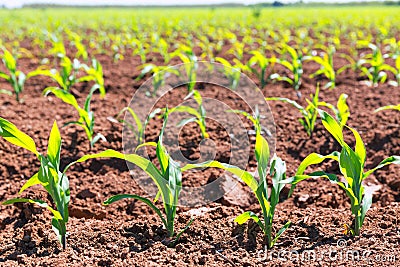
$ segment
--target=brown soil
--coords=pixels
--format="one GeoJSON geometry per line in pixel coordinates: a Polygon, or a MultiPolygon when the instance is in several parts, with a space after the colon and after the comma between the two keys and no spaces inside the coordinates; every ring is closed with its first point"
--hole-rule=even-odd
{"type": "MultiPolygon", "coordinates": [[[[267,266],[328,265],[340,266],[373,264],[377,266],[400,265],[400,230],[398,222],[400,211],[400,199],[399,166],[386,167],[368,178],[366,183],[377,187],[372,208],[367,214],[361,237],[354,238],[343,235],[343,225],[351,223],[350,203],[345,193],[325,180],[308,180],[298,185],[293,196],[279,204],[275,218],[276,230],[289,219],[293,224],[283,235],[274,249],[265,255],[263,251],[263,239],[259,229],[253,225],[239,226],[234,222],[234,217],[247,210],[260,212],[256,200],[245,186],[239,186],[236,191],[204,207],[178,208],[177,229],[184,227],[192,214],[196,219],[175,247],[167,247],[162,242],[166,236],[160,221],[148,207],[138,201],[120,201],[106,208],[100,204],[107,198],[118,193],[146,194],[131,177],[124,161],[110,160],[93,160],[73,167],[69,171],[71,195],[68,243],[66,251],[62,251],[50,226],[50,213],[31,205],[0,206],[0,266],[145,266],[254,266],[262,264],[267,266]],[[348,251],[361,253],[360,260],[352,262],[348,251]],[[316,259],[308,258],[310,249],[316,253],[316,259]],[[298,251],[300,260],[296,260],[294,251],[298,251]]],[[[367,147],[367,168],[371,168],[387,156],[400,154],[400,113],[390,111],[373,114],[373,110],[383,105],[400,103],[400,90],[387,84],[372,88],[361,84],[354,73],[346,72],[338,77],[338,87],[333,90],[322,90],[320,99],[334,104],[341,93],[347,93],[352,116],[348,123],[360,132],[367,147]]],[[[139,75],[137,58],[126,56],[124,61],[114,63],[108,56],[98,56],[104,68],[107,92],[105,100],[95,95],[92,104],[96,117],[96,131],[102,133],[109,142],[96,144],[90,152],[84,131],[74,126],[60,128],[63,139],[62,162],[63,166],[85,154],[99,152],[109,148],[122,151],[122,125],[108,121],[107,117],[114,116],[127,105],[141,82],[134,79],[139,75]]],[[[59,126],[77,117],[75,111],[55,97],[44,97],[40,94],[46,86],[53,85],[51,80],[40,76],[28,80],[23,96],[24,103],[18,105],[12,96],[0,95],[0,114],[34,139],[40,151],[45,152],[51,123],[56,119],[59,126]]],[[[311,152],[326,154],[339,148],[319,121],[311,140],[298,122],[299,113],[289,105],[271,102],[277,128],[277,154],[287,162],[288,176],[293,175],[300,161],[311,152]]],[[[19,189],[39,166],[35,156],[2,140],[0,144],[0,201],[16,197],[19,189]]],[[[201,156],[198,145],[201,140],[200,133],[195,124],[188,124],[181,132],[179,139],[182,153],[193,161],[201,156]]],[[[210,135],[216,146],[216,159],[227,163],[231,156],[229,138],[217,122],[209,121],[208,126],[210,135]]],[[[207,170],[200,172],[186,173],[183,178],[184,184],[194,186],[207,184],[221,173],[217,170],[207,170]]],[[[245,108],[230,92],[211,85],[203,85],[198,89],[206,95],[226,100],[234,108],[245,108]]],[[[276,82],[263,89],[264,96],[280,96],[296,99],[294,91],[284,83],[276,82]]],[[[306,97],[315,90],[315,81],[307,77],[317,67],[312,63],[305,63],[305,71],[301,93],[306,97]]],[[[156,141],[160,127],[160,118],[149,123],[146,133],[146,141],[156,141]]],[[[37,186],[22,193],[27,197],[47,199],[46,193],[37,186]]],[[[23,71],[33,71],[39,64],[36,59],[21,59],[20,64],[23,71]]],[[[77,85],[73,91],[81,103],[84,99],[90,84],[77,85]]],[[[330,172],[339,173],[338,166],[327,162],[324,166],[330,172]]],[[[174,90],[169,99],[183,99],[182,90],[174,90]]],[[[255,160],[251,155],[248,169],[255,169],[255,160]]],[[[7,84],[1,81],[0,88],[8,88],[7,84]]],[[[304,97],[299,102],[305,104],[304,97]]]]}

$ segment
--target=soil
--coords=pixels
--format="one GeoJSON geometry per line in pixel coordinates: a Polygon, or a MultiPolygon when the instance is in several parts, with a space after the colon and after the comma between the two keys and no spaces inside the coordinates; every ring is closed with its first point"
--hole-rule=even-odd
{"type": "MultiPolygon", "coordinates": [[[[325,180],[306,180],[296,187],[293,197],[286,199],[287,188],[283,191],[282,202],[278,205],[275,217],[275,232],[289,219],[293,224],[282,236],[274,248],[265,252],[261,231],[251,223],[239,227],[233,219],[243,211],[261,212],[257,202],[247,187],[240,184],[231,192],[214,202],[192,208],[178,207],[177,229],[184,228],[191,216],[196,219],[174,247],[164,246],[166,234],[158,217],[143,203],[136,201],[120,201],[107,207],[101,205],[102,201],[115,194],[124,193],[147,194],[132,177],[124,161],[107,159],[90,161],[73,166],[68,172],[71,190],[70,219],[68,223],[67,249],[63,252],[50,226],[51,214],[28,203],[0,207],[0,266],[160,266],[258,266],[296,266],[305,264],[309,266],[346,266],[350,265],[400,266],[400,230],[398,221],[400,212],[400,166],[385,167],[369,177],[365,182],[375,189],[372,208],[368,211],[361,237],[353,238],[343,233],[344,224],[352,224],[349,200],[341,189],[325,180]],[[360,253],[360,259],[351,257],[360,253]]],[[[348,124],[358,130],[367,146],[367,169],[371,168],[389,155],[400,155],[400,113],[393,111],[373,113],[374,109],[384,105],[400,103],[400,90],[387,84],[371,87],[365,85],[349,70],[338,76],[337,89],[321,89],[320,99],[334,104],[341,93],[347,93],[351,114],[348,124]]],[[[75,126],[62,127],[60,131],[63,139],[62,162],[63,167],[85,154],[100,152],[109,148],[122,151],[122,125],[111,121],[107,117],[117,115],[120,110],[128,105],[133,95],[143,82],[135,80],[140,72],[137,68],[140,64],[138,58],[127,55],[123,61],[115,62],[105,54],[97,57],[103,66],[108,95],[103,100],[96,94],[91,105],[96,116],[95,131],[102,133],[109,141],[98,143],[90,151],[84,131],[75,126]]],[[[34,139],[40,152],[45,153],[49,132],[54,119],[60,126],[76,118],[76,111],[53,96],[43,97],[42,90],[54,82],[44,77],[32,77],[27,83],[22,95],[24,102],[20,104],[12,97],[0,94],[0,114],[34,139]]],[[[271,101],[270,105],[275,118],[277,139],[276,154],[286,161],[289,176],[293,175],[302,159],[312,152],[326,154],[340,148],[318,120],[313,137],[309,138],[298,121],[300,114],[288,104],[271,101]]],[[[0,144],[0,202],[15,197],[23,183],[37,171],[38,161],[33,155],[2,140],[0,144]]],[[[214,153],[217,161],[228,162],[232,155],[229,135],[217,121],[208,120],[207,124],[209,135],[215,146],[199,145],[202,139],[196,123],[187,124],[180,132],[178,149],[191,161],[202,158],[202,147],[214,153]]],[[[198,84],[196,88],[205,96],[222,99],[234,109],[247,109],[238,97],[228,90],[209,84],[198,84]]],[[[222,173],[214,168],[202,171],[184,173],[183,184],[187,186],[205,185],[215,180],[222,173]]],[[[266,86],[262,91],[265,96],[278,96],[296,99],[295,91],[284,83],[276,82],[266,86]]],[[[307,77],[318,68],[315,63],[306,62],[301,95],[308,96],[315,91],[315,80],[307,77]]],[[[157,141],[162,119],[156,118],[146,127],[146,141],[157,141]]],[[[159,105],[175,105],[185,96],[184,89],[179,88],[160,100],[159,105]]],[[[47,200],[46,192],[37,185],[25,191],[22,196],[47,200]]],[[[19,63],[24,72],[35,70],[39,65],[38,59],[22,58],[19,63]]],[[[74,87],[73,92],[79,102],[83,102],[91,84],[85,83],[74,87]]],[[[329,162],[322,165],[328,172],[339,173],[338,165],[329,162]]],[[[248,169],[253,171],[256,166],[253,154],[249,156],[248,169]]],[[[251,130],[251,124],[243,118],[246,130],[251,130]]],[[[9,88],[5,81],[0,81],[0,88],[9,88]]],[[[155,159],[155,151],[149,150],[150,158],[155,159]]],[[[220,189],[229,181],[229,177],[222,181],[220,189]]],[[[345,63],[337,59],[337,69],[345,63]]],[[[304,97],[299,102],[306,105],[304,97]]],[[[321,165],[309,169],[318,170],[321,165]]],[[[277,68],[282,75],[285,70],[277,68]]],[[[322,84],[326,82],[323,78],[319,78],[322,84]]]]}

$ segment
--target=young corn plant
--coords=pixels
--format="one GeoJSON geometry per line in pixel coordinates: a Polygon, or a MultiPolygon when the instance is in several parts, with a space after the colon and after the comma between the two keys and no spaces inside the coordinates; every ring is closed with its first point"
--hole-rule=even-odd
{"type": "Polygon", "coordinates": [[[207,133],[206,126],[206,112],[204,107],[202,98],[200,94],[197,90],[194,90],[186,96],[185,99],[186,100],[192,97],[194,98],[194,99],[198,105],[198,109],[193,108],[189,106],[185,106],[183,105],[175,107],[169,110],[170,114],[174,112],[181,112],[188,113],[193,116],[193,117],[186,119],[185,119],[178,123],[177,127],[181,127],[186,124],[192,122],[193,122],[197,123],[201,131],[202,138],[209,138],[209,134],[207,133]]]}
{"type": "Polygon", "coordinates": [[[230,88],[233,90],[235,90],[239,84],[240,79],[241,75],[241,71],[244,67],[244,66],[239,60],[235,59],[234,60],[235,65],[233,65],[229,62],[223,58],[219,57],[215,57],[215,61],[220,63],[224,66],[223,70],[224,74],[228,79],[230,88]]]}
{"type": "Polygon", "coordinates": [[[49,49],[48,54],[57,58],[57,57],[59,58],[66,55],[66,51],[64,43],[62,39],[62,38],[57,37],[56,35],[46,31],[47,34],[52,45],[51,49],[49,49]]]}
{"type": "Polygon", "coordinates": [[[88,60],[88,52],[85,46],[82,41],[83,41],[81,36],[78,34],[69,30],[70,29],[66,29],[65,31],[67,34],[71,43],[72,44],[74,45],[77,50],[77,51],[75,55],[76,58],[82,58],[84,61],[88,60]]]}
{"type": "Polygon", "coordinates": [[[232,112],[238,113],[243,115],[253,122],[256,134],[255,154],[258,165],[257,170],[259,180],[256,179],[255,176],[246,171],[234,166],[216,161],[209,161],[198,164],[189,164],[183,167],[182,171],[196,168],[211,167],[219,168],[227,171],[239,177],[245,183],[249,186],[257,198],[261,208],[263,221],[253,211],[248,211],[236,217],[235,221],[239,224],[244,224],[250,219],[254,220],[264,233],[266,242],[268,248],[272,248],[280,237],[289,227],[291,223],[289,220],[273,237],[273,220],[276,207],[279,201],[279,195],[284,186],[283,182],[286,178],[286,166],[285,162],[275,155],[269,164],[270,158],[270,152],[268,143],[261,133],[261,127],[257,111],[253,117],[248,112],[233,110],[232,112]],[[272,186],[269,194],[267,179],[268,171],[268,164],[269,166],[269,173],[272,178],[272,186]]]}
{"type": "Polygon", "coordinates": [[[340,53],[339,56],[340,57],[345,59],[348,63],[337,70],[337,74],[339,74],[343,72],[348,69],[353,70],[351,71],[356,72],[360,71],[362,66],[360,66],[364,63],[363,61],[359,59],[358,51],[356,47],[350,45],[347,48],[349,52],[349,54],[344,53],[340,53]]]}
{"type": "Polygon", "coordinates": [[[271,75],[266,73],[269,66],[273,67],[276,61],[274,57],[272,58],[268,58],[263,55],[258,51],[251,51],[252,56],[247,63],[246,70],[248,70],[252,72],[252,73],[256,75],[259,81],[261,89],[262,89],[268,84],[271,79],[271,75]]]}
{"type": "Polygon", "coordinates": [[[108,118],[114,122],[115,120],[120,123],[122,123],[132,130],[137,140],[137,144],[139,145],[143,143],[144,141],[144,134],[146,127],[151,119],[152,119],[158,114],[162,112],[163,111],[159,108],[156,109],[148,115],[143,123],[140,120],[139,116],[135,113],[133,109],[129,107],[125,107],[120,111],[116,117],[116,119],[112,118],[108,118]],[[125,112],[128,112],[132,117],[135,123],[135,124],[130,123],[129,120],[122,119],[120,115],[125,114],[125,112]]]}
{"type": "Polygon", "coordinates": [[[290,84],[295,90],[300,99],[301,95],[299,91],[301,84],[301,77],[303,73],[303,56],[301,52],[298,53],[296,50],[291,47],[287,45],[282,46],[284,47],[283,51],[287,51],[289,53],[290,57],[290,61],[283,59],[276,59],[276,63],[281,65],[283,66],[290,71],[291,75],[291,77],[282,76],[277,73],[271,75],[271,79],[275,79],[279,81],[284,81],[290,84]]]}
{"type": "Polygon", "coordinates": [[[144,64],[146,65],[142,65],[142,69],[141,74],[135,80],[139,80],[143,78],[146,74],[151,73],[152,73],[152,80],[153,90],[145,92],[147,96],[155,97],[157,95],[157,91],[165,84],[165,76],[169,73],[177,75],[179,75],[179,71],[177,69],[168,67],[169,66],[157,66],[153,64],[144,64]]]}
{"type": "Polygon", "coordinates": [[[104,77],[102,65],[100,64],[101,63],[94,58],[92,60],[92,65],[90,66],[83,64],[81,65],[85,71],[87,75],[80,78],[79,77],[79,82],[86,81],[93,81],[98,85],[100,94],[103,98],[105,96],[106,92],[104,82],[104,77]]]}
{"type": "MultiPolygon", "coordinates": [[[[12,87],[17,101],[20,102],[20,93],[23,91],[25,82],[27,78],[25,74],[21,71],[17,69],[17,62],[16,57],[13,56],[5,47],[2,48],[3,52],[2,60],[9,73],[9,74],[0,71],[0,78],[2,78],[6,80],[12,87]]],[[[11,96],[12,92],[8,90],[4,89],[0,89],[0,93],[3,93],[11,96]]]]}
{"type": "Polygon", "coordinates": [[[320,69],[314,73],[309,77],[313,78],[319,75],[323,75],[330,81],[323,87],[326,88],[331,88],[331,89],[335,88],[336,84],[336,72],[334,68],[333,61],[333,56],[336,52],[336,50],[334,46],[330,46],[328,47],[324,47],[324,51],[321,56],[314,56],[310,57],[310,60],[315,62],[320,65],[320,69]]]}
{"type": "Polygon", "coordinates": [[[144,43],[140,40],[135,38],[133,38],[131,42],[132,44],[133,50],[132,54],[133,56],[138,55],[140,58],[142,64],[145,64],[146,62],[147,52],[149,44],[142,44],[144,43]]]}
{"type": "Polygon", "coordinates": [[[194,89],[194,87],[196,83],[197,72],[198,66],[198,59],[193,50],[189,47],[185,45],[181,45],[177,50],[177,54],[181,60],[184,64],[185,71],[188,79],[187,85],[188,93],[191,93],[194,89]]]}
{"type": "Polygon", "coordinates": [[[322,120],[323,125],[341,146],[341,152],[336,151],[325,156],[315,153],[308,155],[299,166],[295,176],[283,182],[292,183],[291,194],[297,182],[310,178],[327,178],[331,182],[341,187],[350,199],[351,205],[351,211],[354,216],[352,227],[350,227],[350,233],[355,236],[359,236],[361,228],[365,219],[366,214],[372,203],[372,192],[364,186],[363,181],[371,174],[375,171],[389,164],[400,164],[400,156],[392,156],[385,159],[374,168],[364,172],[366,157],[366,151],[365,146],[358,132],[355,129],[345,126],[351,130],[355,138],[356,142],[354,151],[344,140],[343,130],[339,123],[333,117],[323,110],[318,110],[320,116],[322,120]],[[307,175],[304,172],[308,166],[320,163],[327,159],[331,159],[339,162],[340,171],[345,180],[341,180],[334,174],[329,174],[323,171],[317,171],[307,175]]]}
{"type": "MultiPolygon", "coordinates": [[[[238,60],[242,60],[243,58],[244,51],[245,47],[245,42],[241,42],[237,41],[233,43],[232,42],[232,46],[228,51],[229,54],[233,54],[238,60]]],[[[220,62],[220,63],[224,64],[221,62],[220,62]]]]}
{"type": "Polygon", "coordinates": [[[44,90],[43,94],[47,96],[49,93],[53,93],[56,97],[60,99],[67,104],[73,106],[79,115],[79,121],[72,121],[65,124],[64,126],[75,124],[81,126],[84,130],[86,134],[90,144],[90,149],[92,149],[95,143],[101,139],[102,141],[107,142],[106,138],[100,133],[94,134],[94,126],[95,120],[94,113],[90,107],[91,100],[94,92],[99,89],[99,85],[94,85],[91,89],[87,97],[83,109],[79,106],[75,97],[70,93],[59,88],[55,87],[49,87],[44,90]]]}
{"type": "Polygon", "coordinates": [[[368,77],[370,86],[376,86],[380,83],[384,83],[386,80],[388,75],[387,75],[386,71],[390,71],[394,73],[397,71],[393,67],[385,63],[385,58],[389,55],[383,55],[379,47],[371,43],[369,43],[367,47],[371,49],[371,53],[367,54],[361,61],[361,71],[368,77]]]}
{"type": "MultiPolygon", "coordinates": [[[[36,76],[41,75],[49,77],[57,83],[59,87],[66,92],[69,92],[74,84],[81,82],[77,75],[81,67],[81,64],[78,59],[73,59],[72,61],[66,56],[60,54],[60,64],[61,70],[51,69],[52,70],[40,68],[30,73],[28,77],[36,76]]],[[[86,78],[83,80],[87,80],[86,78]]]]}
{"type": "Polygon", "coordinates": [[[123,199],[135,199],[143,202],[151,208],[159,217],[168,234],[169,239],[165,240],[166,244],[174,245],[185,230],[189,227],[193,220],[193,219],[190,220],[185,228],[177,233],[175,230],[175,223],[176,211],[182,186],[182,173],[179,164],[171,158],[163,144],[163,135],[166,125],[168,117],[168,109],[164,114],[164,123],[157,143],[151,142],[143,144],[136,149],[145,146],[155,146],[157,158],[161,168],[159,170],[152,162],[145,158],[136,154],[123,154],[113,150],[109,150],[96,154],[84,156],[72,164],[83,162],[89,159],[104,158],[115,158],[122,159],[134,164],[147,173],[151,178],[158,188],[158,192],[155,201],[135,194],[121,194],[113,196],[102,203],[106,206],[123,199]],[[154,203],[159,197],[162,197],[165,214],[164,216],[161,211],[154,203]]]}
{"type": "Polygon", "coordinates": [[[343,93],[339,96],[339,98],[337,102],[336,107],[329,103],[323,101],[318,103],[320,107],[324,106],[330,109],[335,115],[336,120],[338,121],[342,129],[345,126],[350,116],[350,110],[348,104],[347,106],[347,101],[348,95],[343,93]]]}
{"type": "Polygon", "coordinates": [[[341,94],[338,100],[336,107],[329,103],[319,101],[319,86],[317,86],[316,90],[314,95],[310,94],[310,100],[306,99],[308,105],[305,107],[302,106],[295,101],[287,98],[277,97],[270,97],[265,99],[268,101],[279,101],[290,104],[299,110],[303,117],[299,119],[300,124],[303,126],[307,133],[311,139],[315,126],[316,120],[318,115],[317,111],[319,107],[324,106],[330,109],[335,113],[336,117],[340,123],[342,128],[346,123],[350,114],[349,108],[346,102],[348,96],[345,94],[341,94]]]}
{"type": "Polygon", "coordinates": [[[34,175],[23,185],[18,194],[20,194],[31,186],[38,185],[42,185],[44,189],[49,193],[54,205],[49,204],[42,200],[31,199],[27,198],[14,198],[1,203],[7,205],[17,203],[31,203],[47,209],[53,214],[52,223],[52,227],[64,250],[66,247],[66,226],[69,216],[68,209],[68,205],[70,201],[70,195],[69,182],[65,172],[61,172],[60,167],[61,137],[56,122],[53,125],[48,142],[48,147],[46,156],[39,153],[36,148],[36,145],[32,138],[21,131],[12,123],[0,117],[0,134],[4,139],[13,144],[34,153],[40,162],[40,167],[37,173],[34,175]],[[54,210],[53,206],[57,207],[54,210]]]}

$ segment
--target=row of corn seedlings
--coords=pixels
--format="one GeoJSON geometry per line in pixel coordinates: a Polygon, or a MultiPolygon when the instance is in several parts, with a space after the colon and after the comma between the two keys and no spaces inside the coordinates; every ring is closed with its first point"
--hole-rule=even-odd
{"type": "MultiPolygon", "coordinates": [[[[146,146],[155,146],[159,168],[149,160],[137,154],[123,154],[112,149],[96,154],[89,154],[71,163],[61,171],[60,164],[62,138],[55,121],[50,134],[46,156],[39,153],[32,138],[19,130],[10,122],[0,117],[0,135],[6,140],[35,154],[40,163],[39,170],[20,189],[19,194],[31,186],[41,184],[46,190],[54,203],[48,203],[42,200],[17,197],[2,204],[11,204],[19,202],[29,202],[48,209],[53,215],[52,226],[64,249],[66,242],[68,215],[68,207],[70,200],[70,191],[67,172],[70,167],[78,163],[97,158],[116,158],[128,161],[136,165],[147,173],[156,185],[159,191],[158,195],[163,201],[164,213],[156,206],[152,200],[133,194],[124,194],[113,196],[103,202],[104,206],[126,198],[137,199],[150,206],[159,217],[168,234],[169,239],[164,241],[170,245],[175,244],[184,231],[189,227],[193,220],[190,220],[185,228],[176,231],[174,225],[180,192],[182,187],[182,172],[197,168],[211,167],[225,170],[237,176],[252,190],[259,202],[262,215],[261,219],[252,211],[245,212],[234,220],[241,225],[250,219],[254,220],[262,230],[269,248],[273,247],[277,240],[291,224],[287,222],[276,234],[272,232],[275,210],[279,201],[279,195],[285,184],[292,184],[291,194],[297,183],[309,178],[325,178],[341,187],[350,199],[353,223],[348,226],[351,234],[358,237],[368,210],[372,204],[372,193],[364,188],[363,180],[376,170],[390,164],[400,164],[400,156],[390,156],[369,171],[364,170],[366,159],[366,148],[358,132],[345,124],[350,113],[346,104],[346,95],[340,96],[336,107],[328,103],[318,101],[318,87],[316,93],[312,95],[307,108],[302,107],[294,101],[283,98],[271,98],[267,100],[280,100],[289,103],[298,108],[304,117],[301,121],[307,132],[311,135],[316,116],[320,117],[323,125],[341,146],[341,151],[335,151],[327,155],[313,153],[309,155],[302,161],[293,177],[286,178],[286,164],[276,154],[271,157],[267,140],[261,134],[260,115],[257,111],[253,114],[238,110],[229,111],[242,115],[253,123],[256,135],[255,147],[254,151],[258,165],[256,176],[236,166],[216,161],[209,161],[198,164],[189,164],[182,167],[172,159],[163,143],[163,135],[169,114],[176,112],[186,112],[194,116],[188,120],[197,122],[200,127],[203,138],[208,138],[204,119],[205,112],[199,92],[195,90],[187,97],[193,97],[199,106],[198,110],[189,107],[155,110],[137,130],[137,136],[140,143],[136,149],[146,146]],[[163,114],[164,121],[157,143],[151,142],[147,143],[143,142],[143,134],[145,126],[158,112],[163,114]],[[308,166],[320,163],[328,159],[337,161],[344,180],[340,180],[336,174],[327,173],[323,170],[305,174],[308,166]],[[345,142],[344,129],[349,129],[354,135],[356,142],[354,150],[345,142]],[[331,115],[318,107],[328,107],[336,116],[331,115]],[[272,186],[270,192],[268,188],[268,173],[272,178],[272,186]]],[[[80,123],[88,123],[90,108],[81,109],[71,94],[59,88],[49,88],[45,90],[53,93],[59,98],[75,107],[81,115],[80,123]]],[[[85,105],[90,106],[90,99],[94,90],[91,90],[85,105]]],[[[389,106],[376,110],[387,109],[398,109],[398,106],[389,106]]],[[[85,129],[89,138],[94,137],[89,128],[85,129]]],[[[137,117],[132,109],[126,109],[135,117],[137,117]]]]}

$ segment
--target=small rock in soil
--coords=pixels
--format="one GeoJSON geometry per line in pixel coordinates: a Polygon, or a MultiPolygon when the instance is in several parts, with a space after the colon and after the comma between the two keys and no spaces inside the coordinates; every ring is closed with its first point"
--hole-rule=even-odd
{"type": "Polygon", "coordinates": [[[83,190],[77,194],[77,197],[81,199],[92,198],[93,198],[97,195],[96,194],[92,192],[88,189],[84,189],[86,190],[83,190]]]}

